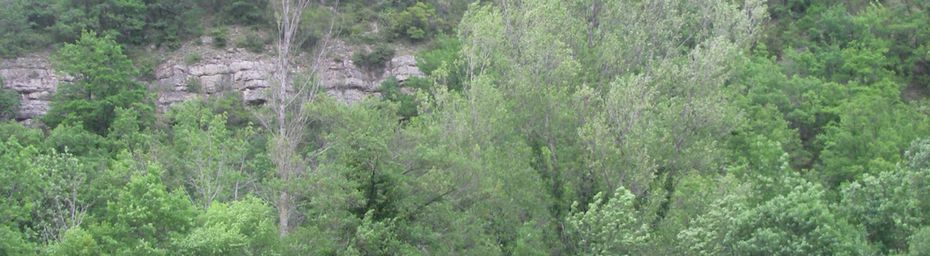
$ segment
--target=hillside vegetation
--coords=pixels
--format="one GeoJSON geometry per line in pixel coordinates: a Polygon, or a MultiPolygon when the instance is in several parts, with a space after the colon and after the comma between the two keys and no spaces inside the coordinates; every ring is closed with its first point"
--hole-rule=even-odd
{"type": "MultiPolygon", "coordinates": [[[[148,85],[160,56],[207,36],[215,48],[235,47],[274,56],[282,10],[274,0],[0,0],[0,57],[9,58],[50,50],[54,69],[75,79],[58,85],[47,114],[27,125],[13,121],[21,98],[14,90],[0,91],[0,255],[930,255],[930,35],[930,2],[911,0],[677,0],[524,0],[520,1],[398,0],[313,1],[302,13],[295,45],[310,57],[334,37],[362,49],[351,58],[361,68],[381,71],[400,46],[417,50],[416,63],[426,77],[384,80],[377,95],[349,105],[320,93],[275,112],[275,97],[263,105],[246,104],[236,95],[197,98],[158,112],[148,85]],[[270,113],[300,127],[282,133],[270,113]],[[281,152],[293,153],[294,158],[281,160],[281,152]],[[296,171],[281,172],[283,163],[296,171]]],[[[294,74],[295,84],[314,84],[316,73],[294,74]]],[[[185,52],[187,63],[200,61],[200,55],[185,52]]]]}

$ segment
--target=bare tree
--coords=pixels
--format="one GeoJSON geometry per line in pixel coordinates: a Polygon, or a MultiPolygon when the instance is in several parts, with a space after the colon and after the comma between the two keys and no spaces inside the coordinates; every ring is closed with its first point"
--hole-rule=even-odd
{"type": "MultiPolygon", "coordinates": [[[[306,172],[307,167],[305,159],[299,153],[299,146],[303,139],[308,119],[308,115],[303,106],[313,101],[319,89],[319,83],[311,79],[301,83],[294,82],[296,51],[302,42],[300,24],[303,12],[314,1],[308,0],[278,0],[274,4],[277,26],[277,35],[275,43],[276,55],[274,62],[273,84],[270,91],[268,107],[270,111],[269,115],[260,118],[263,124],[272,134],[270,149],[271,159],[275,166],[280,185],[274,193],[273,200],[278,212],[279,221],[278,225],[280,235],[286,235],[293,224],[289,222],[294,218],[295,200],[292,184],[306,172]]],[[[328,32],[325,36],[310,70],[315,71],[323,58],[327,47],[328,41],[332,34],[334,22],[331,21],[328,32]]]]}

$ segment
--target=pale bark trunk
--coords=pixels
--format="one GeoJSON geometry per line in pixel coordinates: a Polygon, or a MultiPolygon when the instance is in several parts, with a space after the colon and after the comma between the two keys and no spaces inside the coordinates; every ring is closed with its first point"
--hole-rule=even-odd
{"type": "MultiPolygon", "coordinates": [[[[271,150],[272,160],[277,170],[277,174],[282,186],[275,193],[274,198],[275,205],[278,211],[278,224],[279,234],[283,236],[287,234],[294,223],[289,222],[293,217],[295,209],[294,204],[296,196],[290,189],[290,184],[305,172],[306,164],[298,152],[299,144],[303,139],[304,131],[308,117],[303,109],[303,105],[312,101],[318,89],[318,83],[297,86],[290,75],[294,72],[292,65],[294,53],[290,52],[300,43],[297,37],[302,13],[310,4],[312,0],[279,0],[276,7],[278,33],[276,43],[277,55],[275,61],[274,80],[269,107],[273,112],[270,118],[271,122],[263,121],[265,127],[271,129],[273,138],[271,150]]],[[[324,41],[319,54],[314,62],[314,66],[318,64],[324,55],[327,41],[324,41]]],[[[331,23],[329,33],[324,37],[328,38],[332,34],[333,23],[331,23]]]]}

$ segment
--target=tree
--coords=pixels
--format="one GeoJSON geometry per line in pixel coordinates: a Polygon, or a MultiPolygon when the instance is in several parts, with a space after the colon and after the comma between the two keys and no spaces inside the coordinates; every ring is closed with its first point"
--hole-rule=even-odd
{"type": "Polygon", "coordinates": [[[174,243],[190,231],[192,227],[196,211],[186,195],[180,190],[169,191],[161,180],[162,170],[156,165],[150,165],[145,169],[132,173],[129,182],[117,192],[115,196],[106,205],[106,215],[102,216],[102,222],[91,225],[88,229],[99,243],[102,252],[110,254],[132,254],[165,255],[178,249],[174,243]]]}
{"type": "Polygon", "coordinates": [[[0,141],[0,162],[4,163],[0,168],[0,208],[0,252],[12,255],[26,255],[32,253],[33,248],[26,235],[35,231],[31,224],[33,212],[41,208],[42,194],[45,185],[41,181],[41,170],[35,167],[33,160],[38,154],[38,150],[32,146],[21,146],[14,137],[4,141],[0,141]]]}
{"type": "Polygon", "coordinates": [[[33,30],[30,20],[30,14],[29,10],[30,1],[20,0],[5,0],[0,2],[4,7],[0,12],[0,56],[5,57],[14,57],[25,52],[48,44],[47,39],[40,31],[33,30]]]}
{"type": "MultiPolygon", "coordinates": [[[[301,42],[298,43],[300,23],[302,12],[309,7],[312,1],[308,0],[286,0],[275,4],[273,8],[276,14],[277,34],[276,34],[273,84],[270,91],[268,109],[271,113],[261,122],[270,132],[269,152],[277,173],[278,186],[275,193],[275,205],[278,211],[278,222],[279,234],[284,237],[292,227],[290,220],[296,216],[294,202],[296,197],[291,193],[293,183],[304,175],[308,166],[298,151],[305,135],[304,130],[307,124],[308,116],[304,106],[313,100],[320,87],[316,81],[309,79],[303,81],[295,80],[292,76],[294,60],[301,42]]],[[[328,45],[324,42],[321,47],[315,63],[319,63],[328,45]]],[[[332,27],[334,23],[331,23],[327,38],[332,34],[332,27]]]]}
{"type": "Polygon", "coordinates": [[[0,225],[0,253],[13,256],[24,255],[34,255],[36,247],[23,237],[23,233],[5,225],[0,225]]]}
{"type": "Polygon", "coordinates": [[[822,187],[796,177],[786,181],[794,189],[786,194],[779,195],[767,201],[754,206],[747,202],[745,194],[739,194],[722,198],[706,213],[697,218],[694,225],[679,233],[678,237],[682,242],[682,246],[692,253],[705,254],[764,255],[855,255],[870,254],[874,251],[865,240],[864,234],[831,211],[824,199],[824,191],[822,187]]]}
{"type": "Polygon", "coordinates": [[[913,236],[909,237],[908,241],[909,245],[908,255],[917,256],[926,256],[930,250],[930,226],[926,226],[915,232],[913,236]]]}
{"type": "Polygon", "coordinates": [[[874,163],[884,162],[890,164],[901,160],[901,149],[906,148],[907,143],[915,139],[930,128],[926,123],[926,116],[914,112],[908,108],[896,107],[897,101],[897,96],[884,96],[876,92],[862,92],[849,99],[837,109],[841,121],[828,126],[818,138],[822,140],[825,146],[821,156],[822,160],[824,181],[831,185],[836,186],[854,179],[865,173],[876,174],[883,169],[874,163]]]}
{"type": "Polygon", "coordinates": [[[142,116],[152,115],[154,109],[147,95],[145,86],[134,80],[137,73],[130,59],[123,54],[122,47],[109,36],[99,37],[91,32],[84,32],[79,40],[72,44],[67,44],[56,53],[54,61],[56,70],[77,77],[75,82],[61,86],[58,91],[44,120],[52,129],[63,123],[80,124],[87,130],[100,135],[106,135],[110,126],[115,118],[117,108],[134,109],[142,116]]]}
{"type": "Polygon", "coordinates": [[[569,226],[569,230],[575,234],[577,243],[576,248],[579,254],[586,255],[632,255],[637,253],[637,247],[642,246],[648,237],[647,225],[639,220],[633,207],[634,195],[624,188],[620,186],[611,198],[604,198],[603,193],[598,193],[584,212],[577,208],[577,202],[573,207],[573,212],[566,221],[569,226]]]}
{"type": "Polygon", "coordinates": [[[919,226],[926,223],[924,214],[919,213],[919,196],[916,192],[920,189],[913,184],[922,178],[919,172],[911,172],[905,169],[894,168],[890,170],[886,170],[874,176],[866,174],[860,179],[849,184],[841,190],[842,196],[840,203],[839,213],[844,215],[853,223],[858,223],[865,227],[869,240],[877,245],[884,254],[893,251],[903,251],[907,249],[907,240],[919,226]]]}
{"type": "MultiPolygon", "coordinates": [[[[197,18],[203,14],[201,9],[195,4],[194,0],[143,0],[146,6],[145,27],[145,43],[166,44],[171,47],[179,47],[182,40],[201,33],[201,24],[197,18]]],[[[240,16],[229,16],[232,17],[242,17],[240,16]]]]}
{"type": "Polygon", "coordinates": [[[211,205],[204,214],[200,216],[197,227],[193,228],[187,236],[177,242],[185,254],[196,255],[263,255],[274,254],[277,250],[278,237],[274,219],[273,208],[255,197],[248,197],[241,200],[233,201],[228,204],[224,203],[216,203],[211,205]]]}
{"type": "Polygon", "coordinates": [[[886,165],[885,169],[876,174],[867,174],[843,187],[840,191],[840,200],[838,206],[838,212],[852,222],[862,225],[868,236],[869,241],[873,243],[884,253],[909,251],[915,254],[926,250],[912,249],[927,244],[919,239],[915,240],[910,238],[925,236],[922,232],[922,227],[927,225],[929,204],[921,199],[930,194],[930,170],[927,165],[928,147],[930,143],[926,139],[914,140],[904,154],[905,160],[895,166],[886,165]]]}
{"type": "Polygon", "coordinates": [[[400,12],[388,14],[390,18],[388,22],[392,38],[407,38],[416,41],[423,40],[435,31],[435,26],[432,21],[436,15],[435,10],[431,5],[419,1],[400,12]]]}
{"type": "Polygon", "coordinates": [[[57,243],[51,244],[47,249],[48,255],[73,256],[89,256],[98,255],[101,253],[97,243],[91,234],[79,227],[73,227],[75,228],[68,229],[57,243]]]}
{"type": "MultiPolygon", "coordinates": [[[[11,120],[15,118],[19,110],[20,106],[20,95],[15,91],[8,89],[4,88],[0,88],[0,121],[11,120]]],[[[0,78],[0,86],[4,85],[2,77],[0,78]]]]}
{"type": "Polygon", "coordinates": [[[88,218],[88,212],[94,203],[90,193],[93,189],[89,180],[97,177],[93,168],[84,165],[84,162],[67,152],[58,153],[53,149],[49,153],[41,155],[34,160],[41,173],[41,177],[46,184],[43,193],[44,199],[41,208],[36,211],[34,221],[40,230],[42,241],[56,241],[64,235],[68,235],[66,231],[80,227],[84,220],[88,218]]]}
{"type": "Polygon", "coordinates": [[[246,195],[249,178],[246,172],[249,149],[248,140],[255,132],[249,127],[237,131],[226,128],[227,119],[225,114],[214,115],[207,109],[193,102],[187,103],[172,110],[176,123],[173,127],[173,142],[168,151],[173,153],[175,157],[167,158],[166,164],[170,166],[176,166],[196,199],[204,209],[209,209],[213,202],[219,200],[236,200],[246,195]]]}
{"type": "Polygon", "coordinates": [[[89,30],[101,35],[112,38],[120,42],[138,44],[142,43],[144,28],[146,24],[146,4],[141,0],[61,0],[54,2],[53,7],[59,15],[52,29],[58,38],[63,41],[79,40],[84,37],[85,31],[89,30]]]}

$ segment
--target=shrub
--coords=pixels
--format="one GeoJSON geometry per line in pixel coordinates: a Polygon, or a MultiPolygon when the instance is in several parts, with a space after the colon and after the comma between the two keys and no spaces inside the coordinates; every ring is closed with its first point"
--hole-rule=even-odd
{"type": "MultiPolygon", "coordinates": [[[[0,121],[7,120],[15,118],[17,111],[20,106],[20,95],[16,92],[10,89],[0,88],[0,121]]],[[[3,80],[0,78],[0,85],[3,85],[3,80]]]]}
{"type": "Polygon", "coordinates": [[[417,41],[425,39],[435,31],[433,19],[436,15],[435,10],[432,6],[418,1],[417,3],[406,8],[403,11],[389,14],[388,22],[392,38],[405,38],[417,41]]]}
{"type": "Polygon", "coordinates": [[[222,28],[218,28],[214,29],[211,33],[213,47],[220,48],[226,47],[228,40],[228,32],[229,34],[228,28],[224,27],[220,27],[222,28]]]}
{"type": "Polygon", "coordinates": [[[196,93],[200,93],[202,89],[202,86],[200,80],[195,78],[192,78],[188,80],[186,84],[186,88],[187,92],[196,93]]]}
{"type": "Polygon", "coordinates": [[[427,75],[433,75],[433,73],[441,68],[446,72],[442,76],[448,88],[454,90],[461,91],[462,87],[462,81],[465,72],[464,61],[461,60],[461,42],[454,37],[439,35],[431,42],[429,47],[424,51],[417,54],[417,67],[427,75]]]}
{"type": "Polygon", "coordinates": [[[268,19],[266,18],[267,0],[226,0],[222,5],[223,7],[222,12],[226,22],[230,24],[251,25],[257,25],[265,23],[268,19]]]}
{"type": "Polygon", "coordinates": [[[201,61],[202,60],[202,56],[198,53],[197,52],[193,52],[184,57],[184,62],[189,65],[197,63],[201,61]]]}
{"type": "Polygon", "coordinates": [[[377,45],[375,49],[368,53],[357,52],[353,55],[352,59],[354,63],[358,66],[369,70],[370,71],[376,70],[384,67],[384,64],[388,61],[393,57],[395,53],[394,49],[389,47],[385,45],[377,45]]]}
{"type": "Polygon", "coordinates": [[[397,114],[406,120],[417,115],[417,105],[413,96],[406,94],[401,91],[401,87],[398,81],[393,76],[382,82],[380,87],[382,94],[382,99],[390,101],[400,104],[397,110],[397,114]]]}
{"type": "Polygon", "coordinates": [[[26,1],[10,1],[5,3],[3,8],[0,8],[0,57],[14,57],[26,51],[34,49],[48,44],[48,40],[46,36],[32,29],[30,25],[29,16],[31,13],[27,10],[26,1]]]}
{"type": "Polygon", "coordinates": [[[156,67],[162,62],[158,55],[150,51],[142,50],[134,50],[127,53],[134,62],[136,68],[139,72],[139,78],[144,81],[153,81],[156,79],[155,74],[156,67]]]}
{"type": "Polygon", "coordinates": [[[255,53],[259,53],[264,52],[264,48],[266,44],[265,39],[259,34],[255,32],[251,32],[247,34],[236,43],[237,47],[244,48],[251,52],[255,53]]]}
{"type": "Polygon", "coordinates": [[[302,36],[300,44],[302,50],[309,50],[316,46],[317,42],[324,37],[327,32],[328,34],[331,23],[338,17],[334,17],[333,12],[321,5],[314,5],[303,12],[301,20],[300,29],[302,32],[302,36]]]}

